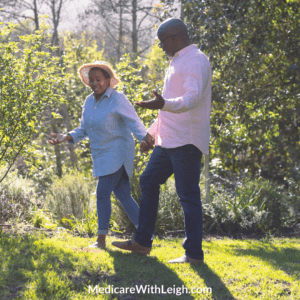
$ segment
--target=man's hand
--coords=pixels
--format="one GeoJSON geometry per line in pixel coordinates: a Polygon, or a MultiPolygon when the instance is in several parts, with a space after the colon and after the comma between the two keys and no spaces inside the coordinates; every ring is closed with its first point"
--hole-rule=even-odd
{"type": "Polygon", "coordinates": [[[143,139],[140,146],[140,150],[144,153],[148,153],[149,150],[154,148],[154,142],[155,142],[153,138],[150,134],[147,133],[145,137],[143,139]]]}
{"type": "Polygon", "coordinates": [[[51,133],[52,139],[47,141],[51,144],[54,145],[55,145],[59,144],[67,140],[71,140],[73,138],[69,135],[65,134],[57,134],[51,133]]]}
{"type": "Polygon", "coordinates": [[[154,109],[162,109],[165,103],[165,101],[163,97],[156,92],[157,91],[152,90],[152,94],[153,94],[155,98],[153,100],[147,101],[135,102],[135,105],[139,106],[143,108],[154,109]]]}

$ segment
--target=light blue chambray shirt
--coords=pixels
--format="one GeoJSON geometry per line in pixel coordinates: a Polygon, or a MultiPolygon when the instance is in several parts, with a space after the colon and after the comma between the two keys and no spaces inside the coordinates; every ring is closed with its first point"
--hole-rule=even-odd
{"type": "Polygon", "coordinates": [[[129,177],[131,177],[134,163],[135,145],[132,132],[140,142],[146,134],[147,130],[136,113],[135,110],[124,94],[118,92],[110,86],[97,102],[93,93],[87,97],[82,107],[82,114],[80,126],[69,132],[73,139],[69,143],[74,144],[88,137],[90,141],[93,164],[93,176],[96,177],[111,174],[115,172],[124,166],[129,177]]]}

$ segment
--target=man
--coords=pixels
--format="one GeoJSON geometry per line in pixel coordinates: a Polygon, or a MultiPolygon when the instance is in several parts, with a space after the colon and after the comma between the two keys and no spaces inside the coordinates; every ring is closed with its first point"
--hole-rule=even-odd
{"type": "MultiPolygon", "coordinates": [[[[141,194],[139,225],[133,240],[124,242],[113,242],[112,244],[119,248],[142,254],[150,254],[158,206],[160,185],[165,183],[168,178],[174,173],[176,189],[184,212],[186,238],[183,243],[185,253],[182,257],[169,261],[169,263],[201,263],[204,258],[202,247],[203,226],[199,184],[202,153],[208,154],[210,130],[211,91],[211,68],[208,59],[196,46],[191,44],[186,25],[179,19],[172,18],[165,21],[159,26],[157,34],[160,41],[159,45],[171,60],[166,74],[162,96],[153,91],[154,99],[150,101],[137,102],[135,104],[143,108],[154,109],[160,109],[158,117],[148,131],[151,136],[155,136],[155,147],[147,166],[140,178],[141,194]]],[[[145,152],[152,148],[144,142],[140,148],[145,152]]]]}

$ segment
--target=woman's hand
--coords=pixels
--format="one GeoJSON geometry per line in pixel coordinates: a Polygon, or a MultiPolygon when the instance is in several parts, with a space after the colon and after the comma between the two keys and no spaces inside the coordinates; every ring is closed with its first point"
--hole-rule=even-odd
{"type": "Polygon", "coordinates": [[[155,142],[153,138],[150,134],[147,133],[145,137],[143,139],[141,143],[140,148],[143,153],[148,153],[149,150],[154,148],[154,144],[155,142]]]}
{"type": "Polygon", "coordinates": [[[51,144],[54,145],[55,145],[59,144],[67,140],[72,140],[72,136],[71,135],[63,134],[59,134],[51,133],[51,135],[52,139],[47,141],[51,144]]]}

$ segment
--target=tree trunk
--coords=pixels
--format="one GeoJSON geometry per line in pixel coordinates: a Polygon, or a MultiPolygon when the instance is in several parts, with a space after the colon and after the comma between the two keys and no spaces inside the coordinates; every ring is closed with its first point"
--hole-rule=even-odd
{"type": "Polygon", "coordinates": [[[123,33],[123,9],[122,0],[120,0],[119,3],[120,7],[119,16],[119,32],[118,47],[117,51],[118,57],[118,61],[120,60],[121,56],[121,49],[123,33]]]}
{"type": "Polygon", "coordinates": [[[136,54],[138,50],[138,39],[137,22],[137,0],[132,0],[132,50],[133,54],[136,54]]]}
{"type": "Polygon", "coordinates": [[[34,1],[33,5],[34,4],[33,12],[34,10],[34,19],[36,30],[39,30],[39,18],[38,14],[37,1],[35,0],[34,1]]]}
{"type": "MultiPolygon", "coordinates": [[[[60,145],[56,145],[54,146],[55,148],[56,163],[57,171],[57,175],[60,177],[62,177],[62,161],[61,156],[60,145]]],[[[58,133],[57,128],[55,122],[56,122],[54,118],[52,121],[52,128],[54,133],[58,133]]]]}
{"type": "MultiPolygon", "coordinates": [[[[60,112],[63,118],[63,120],[64,124],[67,129],[68,132],[72,130],[71,123],[70,125],[70,120],[67,107],[66,104],[62,104],[60,108],[60,112]]],[[[75,152],[75,147],[71,144],[67,143],[67,146],[70,154],[70,158],[73,169],[77,168],[77,156],[75,152]]]]}
{"type": "Polygon", "coordinates": [[[181,9],[180,18],[183,22],[184,20],[184,9],[183,8],[184,4],[184,0],[179,0],[181,9]]]}

